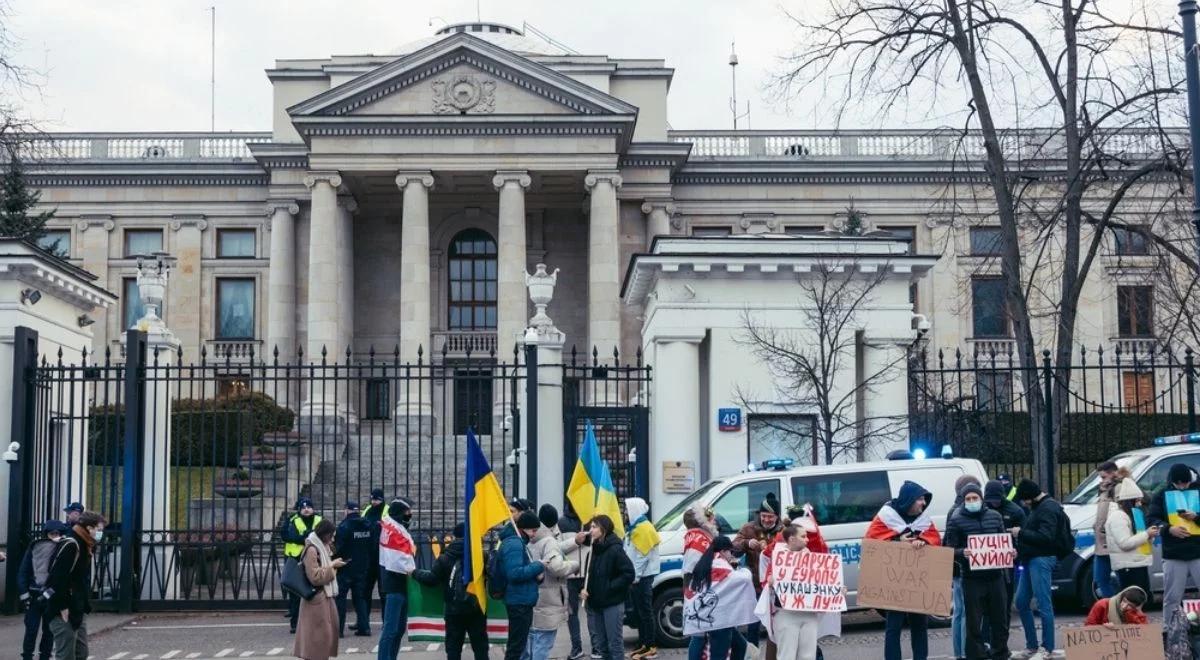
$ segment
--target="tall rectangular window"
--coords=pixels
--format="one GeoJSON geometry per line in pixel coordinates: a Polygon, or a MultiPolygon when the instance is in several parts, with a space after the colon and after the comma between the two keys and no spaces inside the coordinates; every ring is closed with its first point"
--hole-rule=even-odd
{"type": "Polygon", "coordinates": [[[694,237],[726,237],[731,235],[732,229],[727,226],[693,226],[691,229],[691,235],[694,237]]]}
{"type": "Polygon", "coordinates": [[[255,283],[254,279],[232,278],[217,279],[216,339],[253,339],[255,335],[255,283]]]}
{"type": "Polygon", "coordinates": [[[70,257],[71,243],[71,236],[69,230],[51,230],[45,232],[43,236],[36,241],[37,246],[41,249],[57,257],[66,258],[70,257]]]}
{"type": "Polygon", "coordinates": [[[125,229],[124,234],[124,255],[127,257],[139,255],[147,255],[163,250],[163,240],[162,229],[125,229]]]}
{"type": "Polygon", "coordinates": [[[981,411],[1004,412],[1012,410],[1013,401],[1013,390],[1012,373],[1005,371],[977,371],[976,376],[976,409],[981,411]]]}
{"type": "Polygon", "coordinates": [[[1136,256],[1149,254],[1149,246],[1146,237],[1141,233],[1122,228],[1118,228],[1113,230],[1115,254],[1123,256],[1136,256]]]}
{"type": "Polygon", "coordinates": [[[132,329],[145,314],[145,310],[140,297],[136,278],[124,278],[122,285],[123,311],[123,329],[132,329]]]}
{"type": "Polygon", "coordinates": [[[217,256],[221,258],[252,258],[256,256],[256,232],[252,229],[220,229],[217,233],[217,256]]]}
{"type": "Polygon", "coordinates": [[[1001,252],[1001,227],[973,227],[969,229],[970,254],[974,256],[998,256],[1001,252]]]}
{"type": "Polygon", "coordinates": [[[1008,337],[1010,333],[1010,326],[1006,300],[1005,282],[998,278],[976,278],[971,281],[972,294],[973,337],[1008,337]]]}
{"type": "Polygon", "coordinates": [[[907,241],[908,247],[907,254],[913,254],[916,252],[915,245],[915,227],[909,226],[888,226],[880,228],[892,234],[895,239],[907,241]]]}
{"type": "Polygon", "coordinates": [[[747,421],[748,439],[748,462],[757,466],[766,460],[781,458],[789,458],[794,460],[797,466],[819,464],[820,454],[817,449],[815,438],[815,419],[808,415],[766,414],[750,414],[747,421]]]}
{"type": "Polygon", "coordinates": [[[1121,337],[1153,337],[1153,286],[1117,286],[1118,332],[1121,337]]]}

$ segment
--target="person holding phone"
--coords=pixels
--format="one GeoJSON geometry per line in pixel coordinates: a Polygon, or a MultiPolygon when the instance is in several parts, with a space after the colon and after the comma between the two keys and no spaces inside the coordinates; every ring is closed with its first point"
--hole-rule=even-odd
{"type": "Polygon", "coordinates": [[[1192,468],[1183,462],[1171,466],[1168,472],[1166,486],[1155,494],[1152,499],[1148,517],[1150,525],[1161,527],[1165,531],[1162,535],[1162,559],[1164,590],[1164,624],[1170,624],[1169,617],[1180,608],[1189,578],[1194,586],[1200,587],[1200,535],[1197,531],[1197,515],[1200,510],[1200,485],[1192,468]]]}
{"type": "Polygon", "coordinates": [[[1159,534],[1159,527],[1147,526],[1141,510],[1143,493],[1134,480],[1126,475],[1114,484],[1105,525],[1112,569],[1116,571],[1121,591],[1137,585],[1146,594],[1150,594],[1150,567],[1153,562],[1151,543],[1159,534]]]}
{"type": "Polygon", "coordinates": [[[321,520],[307,538],[299,560],[309,581],[317,590],[312,599],[300,601],[298,621],[293,651],[294,656],[305,660],[325,660],[337,656],[339,640],[338,619],[334,600],[338,594],[337,573],[348,564],[344,559],[334,557],[333,539],[337,530],[331,521],[321,520]]]}

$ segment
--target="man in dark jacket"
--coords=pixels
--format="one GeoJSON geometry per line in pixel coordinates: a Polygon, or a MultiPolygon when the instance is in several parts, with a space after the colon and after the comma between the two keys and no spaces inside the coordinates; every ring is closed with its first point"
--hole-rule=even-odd
{"type": "MultiPolygon", "coordinates": [[[[985,506],[996,511],[1001,515],[1005,530],[1015,535],[1025,523],[1026,513],[1024,509],[1007,498],[1006,494],[1009,490],[998,480],[993,480],[986,483],[983,490],[985,506]]],[[[1011,611],[1015,592],[1012,569],[1007,569],[1002,571],[1005,581],[1007,605],[1008,611],[1011,611]]]]}
{"type": "Polygon", "coordinates": [[[498,551],[506,585],[504,600],[508,615],[508,636],[505,655],[505,660],[519,660],[525,650],[532,622],[534,606],[537,602],[539,578],[544,571],[543,563],[531,561],[526,548],[528,542],[537,532],[541,524],[536,514],[531,511],[522,511],[516,518],[516,530],[509,524],[504,526],[500,534],[501,543],[498,551]]]}
{"type": "Polygon", "coordinates": [[[1008,535],[1000,513],[984,506],[982,490],[976,481],[964,484],[959,494],[963,503],[956,508],[948,521],[943,540],[945,546],[954,549],[956,564],[962,580],[963,599],[965,607],[965,656],[970,660],[985,660],[989,658],[1008,658],[1009,619],[1002,571],[997,569],[972,570],[970,563],[972,552],[968,547],[968,537],[986,534],[1008,535]],[[990,632],[991,654],[986,650],[981,632],[985,623],[990,632]]]}
{"type": "Polygon", "coordinates": [[[93,555],[95,545],[101,542],[106,521],[104,517],[94,512],[84,511],[60,544],[51,565],[46,587],[41,596],[46,602],[46,615],[51,618],[50,628],[54,638],[54,657],[58,660],[87,660],[89,654],[85,616],[91,612],[90,599],[93,555]]]}
{"type": "Polygon", "coordinates": [[[335,601],[339,622],[339,634],[344,637],[347,595],[352,594],[351,599],[356,615],[356,622],[353,628],[356,636],[367,636],[371,635],[369,616],[370,612],[369,593],[365,590],[366,578],[372,554],[378,554],[378,544],[370,522],[362,518],[357,501],[347,501],[346,514],[335,533],[336,555],[349,562],[337,573],[338,591],[335,601]]]}
{"type": "Polygon", "coordinates": [[[395,660],[398,656],[401,641],[407,630],[408,612],[408,586],[409,572],[415,569],[415,546],[408,531],[413,517],[413,504],[405,498],[399,497],[389,503],[387,511],[387,524],[390,531],[389,535],[380,534],[380,589],[386,602],[391,601],[384,610],[383,626],[378,645],[378,660],[395,660]],[[389,543],[395,546],[386,555],[383,551],[383,546],[389,543]]]}
{"type": "MultiPolygon", "coordinates": [[[[579,611],[580,603],[580,594],[583,588],[584,580],[581,572],[580,577],[567,578],[568,596],[568,615],[567,624],[571,645],[568,660],[581,660],[584,656],[582,645],[579,611]]],[[[564,507],[564,513],[559,519],[558,528],[563,538],[575,537],[574,550],[564,552],[568,560],[575,561],[582,567],[584,563],[584,539],[579,537],[582,532],[582,523],[568,499],[564,507]]]]}
{"type": "Polygon", "coordinates": [[[22,660],[32,660],[36,645],[40,660],[49,660],[53,647],[53,635],[50,630],[51,618],[46,614],[47,602],[41,596],[46,587],[54,557],[58,550],[58,543],[70,529],[66,524],[55,520],[47,520],[43,526],[44,538],[35,541],[27,551],[22,559],[17,578],[17,591],[26,607],[24,620],[25,628],[21,656],[22,660]],[[39,631],[42,641],[38,644],[39,631]]]}
{"type": "Polygon", "coordinates": [[[445,634],[445,652],[448,660],[461,660],[464,640],[469,636],[471,647],[475,660],[488,660],[487,623],[486,615],[480,610],[477,599],[467,591],[464,579],[463,559],[465,555],[464,524],[459,522],[454,529],[454,539],[439,555],[430,570],[419,569],[413,573],[414,579],[427,586],[439,586],[443,587],[445,634]]]}
{"type": "MultiPolygon", "coordinates": [[[[376,586],[379,582],[379,539],[380,523],[386,512],[384,492],[382,488],[374,488],[371,490],[369,504],[362,509],[362,518],[371,523],[373,535],[371,556],[368,562],[368,568],[364,583],[364,594],[366,595],[369,609],[371,605],[372,593],[376,590],[376,586]]],[[[378,594],[381,606],[381,616],[385,601],[381,588],[378,594]]]]}
{"type": "Polygon", "coordinates": [[[1164,595],[1163,610],[1165,618],[1181,606],[1189,575],[1195,586],[1200,587],[1200,529],[1197,518],[1200,514],[1197,505],[1200,500],[1200,482],[1192,468],[1182,462],[1171,466],[1168,472],[1167,484],[1153,496],[1148,514],[1149,525],[1162,527],[1166,530],[1161,534],[1163,567],[1164,595]]]}
{"type": "Polygon", "coordinates": [[[1042,627],[1042,650],[1047,658],[1055,649],[1054,615],[1051,586],[1052,578],[1059,559],[1068,555],[1073,550],[1074,542],[1070,521],[1059,503],[1041,490],[1039,484],[1025,478],[1016,485],[1016,500],[1029,510],[1025,523],[1016,536],[1017,552],[1024,569],[1020,574],[1015,600],[1025,634],[1027,656],[1019,651],[1013,657],[1028,657],[1037,653],[1039,645],[1032,608],[1032,599],[1037,598],[1042,627]]]}

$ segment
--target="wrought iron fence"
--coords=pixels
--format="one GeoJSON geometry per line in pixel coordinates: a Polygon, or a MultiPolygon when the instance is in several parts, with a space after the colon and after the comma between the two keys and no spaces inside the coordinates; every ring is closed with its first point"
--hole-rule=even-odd
{"type": "Polygon", "coordinates": [[[1151,445],[1153,438],[1197,431],[1194,358],[1191,349],[1176,350],[1153,343],[1120,342],[1114,349],[1079,350],[1069,365],[1055,365],[1048,350],[1023,364],[1012,351],[989,346],[967,352],[921,351],[910,355],[909,372],[910,437],[913,445],[935,455],[948,444],[956,455],[981,459],[991,475],[1006,473],[1017,479],[1034,476],[1034,449],[1031,440],[1031,423],[1050,428],[1053,397],[1065,392],[1065,406],[1054,454],[1057,465],[1057,486],[1060,493],[1069,493],[1101,462],[1121,452],[1151,445]],[[1037,379],[1043,404],[1032,408],[1042,416],[1031,420],[1031,408],[1023,377],[1037,379]]]}

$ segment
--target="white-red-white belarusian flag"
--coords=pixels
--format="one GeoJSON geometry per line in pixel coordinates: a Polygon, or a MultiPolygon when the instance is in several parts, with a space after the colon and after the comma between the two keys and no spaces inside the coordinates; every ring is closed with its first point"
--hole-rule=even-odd
{"type": "Polygon", "coordinates": [[[397,521],[389,517],[384,517],[381,521],[380,546],[379,564],[386,570],[398,573],[409,574],[415,570],[415,543],[406,529],[397,521]]]}
{"type": "Polygon", "coordinates": [[[752,575],[747,568],[734,568],[724,559],[716,558],[713,563],[711,575],[711,584],[698,591],[694,591],[689,584],[684,587],[684,636],[701,635],[716,630],[743,626],[758,622],[755,614],[756,598],[752,575]]]}
{"type": "Polygon", "coordinates": [[[712,536],[705,530],[698,528],[691,528],[684,535],[684,548],[682,562],[682,572],[686,575],[690,574],[701,557],[711,544],[712,536]]]}

